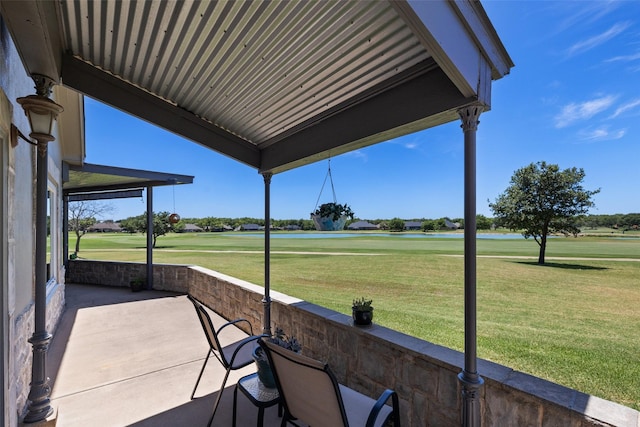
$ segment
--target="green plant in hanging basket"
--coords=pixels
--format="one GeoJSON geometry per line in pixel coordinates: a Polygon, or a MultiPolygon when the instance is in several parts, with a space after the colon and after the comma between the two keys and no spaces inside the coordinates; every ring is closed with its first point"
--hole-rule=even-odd
{"type": "Polygon", "coordinates": [[[325,203],[319,206],[311,215],[316,215],[316,216],[329,218],[335,221],[343,216],[348,217],[353,220],[354,214],[351,208],[346,204],[341,204],[333,202],[329,203],[325,203]]]}

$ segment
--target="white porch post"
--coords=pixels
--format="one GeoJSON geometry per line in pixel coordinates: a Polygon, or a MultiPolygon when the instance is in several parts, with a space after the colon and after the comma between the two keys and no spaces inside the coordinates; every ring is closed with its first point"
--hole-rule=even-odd
{"type": "Polygon", "coordinates": [[[270,215],[270,188],[272,173],[262,173],[265,186],[265,231],[264,238],[265,242],[264,253],[265,257],[264,274],[264,295],[262,302],[264,307],[263,334],[271,335],[271,331],[270,310],[271,306],[270,291],[270,215]]]}
{"type": "Polygon", "coordinates": [[[477,318],[476,295],[476,133],[483,107],[479,105],[472,105],[458,110],[464,134],[465,156],[464,162],[465,176],[464,199],[464,235],[465,325],[464,370],[457,376],[462,385],[462,425],[466,427],[477,427],[481,426],[479,391],[483,384],[483,380],[477,372],[477,346],[476,323],[477,318]]]}

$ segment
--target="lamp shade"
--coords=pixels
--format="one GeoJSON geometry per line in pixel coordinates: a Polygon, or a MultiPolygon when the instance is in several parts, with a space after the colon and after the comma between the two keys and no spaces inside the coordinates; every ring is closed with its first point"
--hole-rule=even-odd
{"type": "Polygon", "coordinates": [[[31,131],[30,136],[39,141],[52,141],[55,139],[52,134],[53,121],[57,118],[58,114],[63,111],[63,107],[46,97],[38,95],[28,95],[30,96],[18,98],[17,102],[21,104],[29,120],[31,131]]]}

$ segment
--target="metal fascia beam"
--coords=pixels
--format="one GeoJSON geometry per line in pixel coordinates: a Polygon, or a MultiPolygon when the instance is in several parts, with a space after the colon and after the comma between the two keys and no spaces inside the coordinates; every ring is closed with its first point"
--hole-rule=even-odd
{"type": "Polygon", "coordinates": [[[77,165],[69,164],[69,171],[75,171],[86,172],[99,174],[114,175],[118,176],[129,177],[161,182],[175,181],[175,184],[191,184],[195,176],[159,172],[110,166],[91,164],[86,163],[83,165],[77,165]]]}
{"type": "Polygon", "coordinates": [[[456,1],[451,4],[465,20],[472,35],[476,43],[491,66],[493,80],[497,80],[510,73],[510,69],[515,66],[505,47],[500,39],[483,6],[479,1],[456,1]]]}
{"type": "Polygon", "coordinates": [[[198,117],[192,113],[124,81],[85,62],[70,55],[63,56],[62,71],[63,84],[91,97],[186,138],[250,166],[258,168],[260,159],[259,150],[252,144],[198,117]]]}
{"type": "Polygon", "coordinates": [[[69,195],[74,194],[78,192],[85,193],[100,192],[109,191],[126,190],[137,187],[150,187],[163,186],[170,185],[165,181],[142,181],[138,182],[132,182],[112,184],[105,184],[99,185],[65,189],[63,191],[63,195],[69,195]]]}
{"type": "Polygon", "coordinates": [[[318,123],[263,149],[260,173],[268,171],[278,173],[325,158],[328,151],[332,156],[457,119],[456,108],[475,101],[475,98],[466,98],[461,94],[442,70],[437,68],[403,83],[325,119],[318,123]],[[423,127],[416,126],[419,122],[423,127]]]}
{"type": "Polygon", "coordinates": [[[415,35],[449,77],[463,94],[468,97],[477,96],[478,74],[477,68],[481,60],[481,54],[473,39],[469,34],[469,29],[462,21],[450,1],[444,0],[434,0],[428,1],[408,0],[406,1],[391,1],[390,3],[411,29],[415,35]]]}

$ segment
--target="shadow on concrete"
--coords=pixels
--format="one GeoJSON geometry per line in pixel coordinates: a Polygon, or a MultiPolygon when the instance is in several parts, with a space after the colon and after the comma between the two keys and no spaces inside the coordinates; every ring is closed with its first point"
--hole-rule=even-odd
{"type": "MultiPolygon", "coordinates": [[[[51,342],[47,357],[47,371],[52,388],[51,403],[58,411],[57,427],[170,426],[207,426],[215,399],[224,375],[223,367],[212,357],[205,370],[194,400],[189,399],[209,347],[191,303],[185,296],[169,292],[153,291],[132,292],[127,288],[69,284],[66,287],[66,308],[51,342]]],[[[213,424],[217,426],[231,426],[234,387],[238,378],[256,371],[253,364],[231,373],[213,424]]],[[[238,426],[252,426],[256,424],[258,410],[239,392],[238,399],[238,426]]],[[[277,416],[277,408],[268,408],[265,412],[265,427],[279,426],[281,420],[277,416]]],[[[224,335],[230,342],[247,336],[242,330],[235,328],[224,335]]],[[[224,319],[210,312],[214,324],[223,323],[224,319]]]]}

